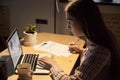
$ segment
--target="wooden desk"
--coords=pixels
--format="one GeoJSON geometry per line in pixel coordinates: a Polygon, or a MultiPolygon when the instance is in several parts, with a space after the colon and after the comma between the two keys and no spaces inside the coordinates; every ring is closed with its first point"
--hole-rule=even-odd
{"type": "MultiPolygon", "coordinates": [[[[68,45],[68,43],[73,42],[77,40],[77,38],[73,36],[63,35],[58,34],[44,33],[38,33],[37,38],[38,42],[37,40],[37,44],[39,44],[43,41],[48,41],[49,40],[64,44],[68,45]]],[[[68,57],[64,57],[60,56],[62,57],[54,56],[53,58],[61,67],[67,74],[70,74],[71,71],[74,66],[75,63],[79,55],[77,54],[73,54],[68,57]]],[[[33,80],[52,80],[49,75],[33,75],[33,80]]],[[[23,50],[23,52],[28,52],[41,53],[39,54],[43,53],[47,53],[46,52],[35,50],[34,51],[33,47],[30,47],[22,46],[23,50]]],[[[7,79],[10,80],[17,80],[18,76],[16,75],[12,75],[14,76],[11,76],[7,79]]],[[[81,45],[80,46],[81,48],[84,44],[84,41],[82,40],[81,40],[77,43],[81,45]]],[[[2,54],[6,55],[4,54],[8,55],[8,51],[7,50],[3,51],[0,55],[1,56],[2,54]]]]}

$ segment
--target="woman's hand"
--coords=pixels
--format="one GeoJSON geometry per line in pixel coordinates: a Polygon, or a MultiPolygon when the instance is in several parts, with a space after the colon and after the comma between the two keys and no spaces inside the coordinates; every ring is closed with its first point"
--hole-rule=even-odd
{"type": "Polygon", "coordinates": [[[38,60],[46,64],[51,67],[57,65],[58,65],[52,58],[48,57],[43,57],[38,60]]]}
{"type": "Polygon", "coordinates": [[[83,50],[79,48],[76,44],[75,45],[73,41],[72,43],[69,44],[69,51],[72,53],[77,53],[81,54],[83,51],[83,50]]]}

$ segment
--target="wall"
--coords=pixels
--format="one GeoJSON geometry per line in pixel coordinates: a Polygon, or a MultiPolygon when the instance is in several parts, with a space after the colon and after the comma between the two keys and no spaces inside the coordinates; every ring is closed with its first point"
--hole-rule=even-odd
{"type": "Polygon", "coordinates": [[[26,24],[35,24],[35,20],[38,19],[44,19],[48,20],[48,24],[37,24],[38,32],[52,32],[53,34],[54,30],[54,0],[1,0],[1,3],[0,4],[3,5],[9,6],[10,12],[10,27],[12,31],[13,27],[17,27],[20,33],[20,36],[22,36],[22,33],[26,24]]]}
{"type": "Polygon", "coordinates": [[[0,34],[4,37],[8,36],[10,34],[9,21],[9,8],[6,6],[0,6],[0,34]]]}
{"type": "MultiPolygon", "coordinates": [[[[120,6],[114,6],[116,5],[112,6],[104,5],[99,5],[99,7],[103,16],[103,18],[108,28],[112,31],[115,36],[117,40],[118,45],[116,45],[119,49],[120,52],[120,44],[119,46],[120,42],[120,6]]],[[[119,55],[120,57],[120,54],[119,55]]]]}
{"type": "Polygon", "coordinates": [[[67,30],[66,25],[65,12],[64,10],[66,3],[58,3],[59,9],[60,10],[55,13],[57,13],[56,17],[57,16],[56,23],[57,29],[56,27],[56,32],[60,34],[69,34],[71,33],[67,30]]]}

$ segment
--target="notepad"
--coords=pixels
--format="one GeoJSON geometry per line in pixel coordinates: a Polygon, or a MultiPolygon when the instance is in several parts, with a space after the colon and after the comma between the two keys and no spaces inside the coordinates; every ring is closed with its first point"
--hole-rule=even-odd
{"type": "Polygon", "coordinates": [[[42,43],[35,46],[34,47],[35,50],[38,50],[45,51],[54,55],[59,56],[63,56],[67,57],[71,55],[70,50],[69,52],[69,47],[66,45],[62,44],[52,41],[46,41],[42,42],[42,43]]]}

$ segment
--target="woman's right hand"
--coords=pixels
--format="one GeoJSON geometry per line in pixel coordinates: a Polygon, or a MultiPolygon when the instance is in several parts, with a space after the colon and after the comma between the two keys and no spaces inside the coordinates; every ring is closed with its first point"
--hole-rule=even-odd
{"type": "Polygon", "coordinates": [[[73,42],[69,44],[69,51],[72,53],[78,53],[80,54],[84,51],[78,47],[79,46],[73,43],[75,42],[73,42]]]}

